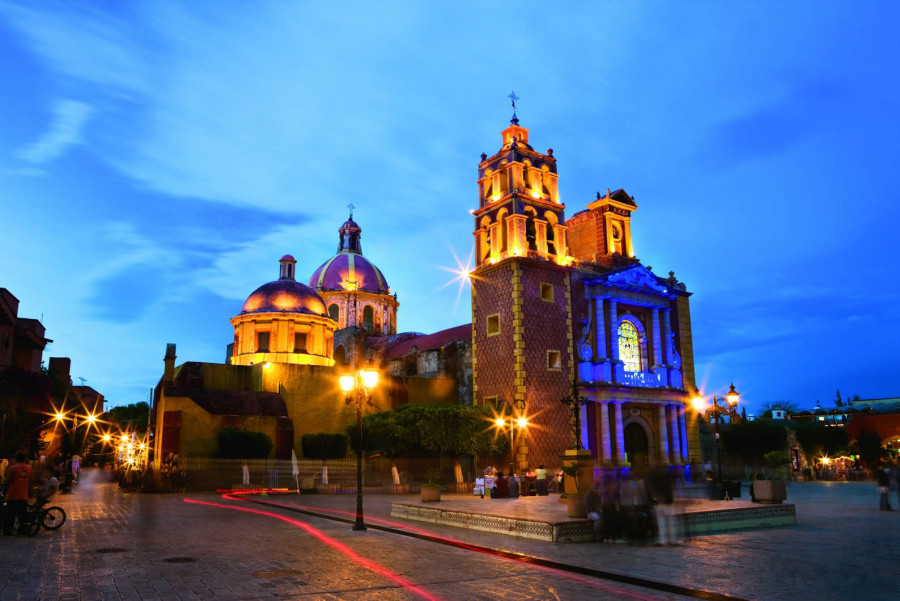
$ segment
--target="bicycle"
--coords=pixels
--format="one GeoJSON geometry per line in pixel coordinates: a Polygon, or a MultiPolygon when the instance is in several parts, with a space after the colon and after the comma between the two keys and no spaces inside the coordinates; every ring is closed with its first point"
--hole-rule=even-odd
{"type": "Polygon", "coordinates": [[[55,530],[62,526],[66,520],[66,513],[61,507],[57,506],[45,507],[50,499],[38,497],[35,502],[27,504],[24,520],[16,525],[16,529],[19,533],[29,537],[36,536],[42,526],[47,530],[55,530]]]}

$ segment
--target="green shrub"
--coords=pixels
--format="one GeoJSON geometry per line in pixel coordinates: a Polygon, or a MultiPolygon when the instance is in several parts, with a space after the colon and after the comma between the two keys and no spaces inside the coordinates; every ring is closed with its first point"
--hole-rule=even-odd
{"type": "Polygon", "coordinates": [[[235,459],[260,459],[267,458],[271,452],[274,445],[270,437],[264,433],[238,429],[231,427],[227,427],[217,434],[218,456],[222,458],[235,459]]]}
{"type": "Polygon", "coordinates": [[[345,434],[337,433],[308,433],[301,436],[301,450],[304,457],[308,459],[322,460],[339,459],[343,458],[347,455],[348,445],[348,438],[345,434]]]}

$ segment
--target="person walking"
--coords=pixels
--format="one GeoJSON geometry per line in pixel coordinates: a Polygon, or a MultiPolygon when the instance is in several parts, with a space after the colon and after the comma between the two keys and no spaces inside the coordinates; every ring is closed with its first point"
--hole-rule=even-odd
{"type": "Polygon", "coordinates": [[[665,466],[655,466],[651,472],[650,479],[654,498],[657,502],[656,508],[658,537],[657,544],[662,545],[679,545],[675,524],[674,487],[673,476],[665,466]]]}
{"type": "Polygon", "coordinates": [[[601,536],[602,512],[602,505],[600,495],[597,489],[597,483],[586,493],[584,501],[584,507],[586,515],[593,523],[593,533],[592,540],[599,543],[601,536]]]}
{"type": "Polygon", "coordinates": [[[879,510],[891,511],[892,509],[889,502],[889,496],[890,478],[887,472],[883,469],[878,469],[876,473],[876,480],[878,491],[880,496],[879,501],[879,510]]]}
{"type": "Polygon", "coordinates": [[[8,468],[5,481],[8,485],[7,506],[4,514],[3,535],[8,536],[13,534],[14,523],[18,519],[20,532],[25,521],[29,495],[32,467],[26,463],[26,454],[20,451],[15,457],[15,463],[8,468]]]}

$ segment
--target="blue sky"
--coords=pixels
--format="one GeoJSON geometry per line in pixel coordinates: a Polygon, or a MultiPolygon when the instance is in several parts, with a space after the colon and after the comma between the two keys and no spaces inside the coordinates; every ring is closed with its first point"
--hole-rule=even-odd
{"type": "Polygon", "coordinates": [[[471,317],[467,289],[460,295],[447,270],[470,256],[479,154],[495,152],[511,113],[507,95],[516,90],[520,117],[536,149],[554,148],[567,217],[584,207],[600,189],[624,187],[638,200],[632,228],[637,256],[662,276],[672,269],[691,291],[697,379],[707,393],[724,392],[732,380],[752,410],[769,401],[830,405],[836,390],[869,398],[900,395],[895,346],[900,334],[898,169],[900,46],[893,26],[900,16],[895,3],[596,2],[572,3],[471,3],[167,2],[0,2],[0,284],[21,299],[20,316],[42,317],[53,343],[44,356],[71,356],[74,374],[104,393],[113,405],[145,400],[161,373],[166,342],[177,342],[179,360],[222,361],[233,334],[228,320],[256,287],[277,277],[277,258],[288,252],[298,258],[297,274],[308,274],[332,255],[350,202],[363,229],[363,253],[381,268],[400,300],[399,329],[429,332],[464,323],[471,317]]]}

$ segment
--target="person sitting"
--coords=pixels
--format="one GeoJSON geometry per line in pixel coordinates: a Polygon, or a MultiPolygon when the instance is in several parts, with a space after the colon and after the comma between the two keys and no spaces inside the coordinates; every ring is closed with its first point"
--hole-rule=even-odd
{"type": "Polygon", "coordinates": [[[508,498],[510,493],[509,486],[507,479],[504,477],[502,472],[497,472],[497,474],[491,498],[508,498]]]}
{"type": "Polygon", "coordinates": [[[50,469],[44,469],[44,477],[43,484],[37,496],[38,498],[38,502],[45,501],[49,501],[59,490],[59,480],[50,469]]]}
{"type": "Polygon", "coordinates": [[[509,476],[508,480],[509,498],[518,498],[519,496],[520,487],[519,480],[514,472],[509,476]]]}

